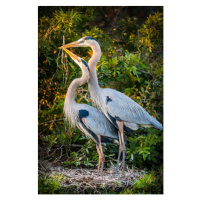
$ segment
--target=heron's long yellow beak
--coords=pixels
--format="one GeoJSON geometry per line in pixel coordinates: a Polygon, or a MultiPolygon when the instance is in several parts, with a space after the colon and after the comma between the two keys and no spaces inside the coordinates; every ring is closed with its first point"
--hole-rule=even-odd
{"type": "Polygon", "coordinates": [[[64,49],[63,47],[63,49],[69,56],[75,60],[78,60],[76,61],[81,62],[81,59],[77,56],[67,49],[64,49]]]}
{"type": "Polygon", "coordinates": [[[61,49],[73,47],[77,47],[79,43],[76,41],[71,43],[70,43],[66,45],[64,45],[58,48],[61,49]]]}

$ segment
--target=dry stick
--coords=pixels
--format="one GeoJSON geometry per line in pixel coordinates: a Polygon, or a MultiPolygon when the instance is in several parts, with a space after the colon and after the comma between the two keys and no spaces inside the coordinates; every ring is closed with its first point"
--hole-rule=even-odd
{"type": "Polygon", "coordinates": [[[111,31],[113,27],[116,22],[117,19],[119,14],[124,7],[125,6],[121,6],[121,8],[119,8],[117,13],[111,25],[111,31]]]}
{"type": "MultiPolygon", "coordinates": [[[[63,65],[63,61],[64,55],[63,57],[64,52],[63,54],[63,47],[62,49],[62,53],[61,58],[61,62],[63,65]]],[[[64,37],[64,36],[63,35],[63,37],[64,37]]]]}
{"type": "Polygon", "coordinates": [[[62,119],[52,120],[41,123],[38,125],[41,125],[45,123],[58,121],[63,121],[64,119],[65,118],[62,119]]]}
{"type": "Polygon", "coordinates": [[[154,75],[150,72],[148,72],[138,69],[136,70],[139,71],[145,74],[148,74],[152,76],[154,75]]]}
{"type": "Polygon", "coordinates": [[[104,16],[104,17],[108,17],[107,16],[103,10],[101,5],[100,8],[100,9],[104,16]]]}
{"type": "MultiPolygon", "coordinates": [[[[67,74],[69,70],[68,71],[68,67],[67,62],[68,62],[66,58],[65,60],[64,57],[64,54],[66,55],[68,54],[64,53],[64,52],[62,47],[62,59],[64,59],[64,61],[64,63],[62,60],[63,68],[63,72],[64,70],[65,72],[65,80],[63,75],[63,81],[66,86],[67,80],[67,74]],[[65,65],[67,67],[66,70],[65,69],[65,65]]],[[[63,36],[63,45],[65,45],[65,36],[63,36]]]]}
{"type": "Polygon", "coordinates": [[[46,168],[42,165],[40,161],[39,162],[39,163],[44,170],[46,171],[46,168]]]}
{"type": "MultiPolygon", "coordinates": [[[[84,171],[80,174],[79,175],[79,170],[68,170],[69,173],[64,176],[69,177],[70,177],[69,174],[71,175],[71,178],[67,180],[72,184],[69,185],[76,185],[76,180],[80,183],[78,188],[76,189],[80,190],[85,188],[86,187],[88,186],[84,186],[89,182],[90,186],[90,187],[94,189],[100,186],[102,184],[97,180],[101,180],[99,178],[95,178],[92,173],[91,172],[89,176],[85,176],[84,173],[87,170],[82,170],[84,171]],[[94,179],[86,183],[85,184],[85,179],[90,178],[92,176],[94,179]],[[74,171],[76,175],[74,177],[74,171]],[[93,187],[91,187],[92,184],[93,187]],[[81,181],[82,183],[79,182],[81,181]]],[[[113,179],[107,178],[109,179],[104,180],[107,186],[109,186],[113,184],[117,185],[116,184],[115,180],[119,180],[115,178],[114,179],[112,178],[113,179]]],[[[131,187],[132,183],[132,182],[129,181],[133,179],[127,179],[126,180],[122,180],[121,184],[123,185],[121,186],[130,185],[131,187]]],[[[140,175],[139,175],[137,170],[131,170],[133,174],[133,171],[136,176],[138,176],[133,180],[136,180],[140,178],[140,175]]]]}
{"type": "Polygon", "coordinates": [[[50,125],[38,134],[39,135],[49,128],[51,124],[50,125]]]}
{"type": "MultiPolygon", "coordinates": [[[[49,153],[49,156],[53,155],[57,150],[56,148],[50,155],[49,153]]],[[[51,160],[51,158],[47,159],[50,160],[51,160]]]]}
{"type": "MultiPolygon", "coordinates": [[[[62,58],[63,70],[64,72],[65,63],[63,61],[64,57],[64,53],[62,48],[62,58]]],[[[63,36],[63,45],[65,45],[65,36],[63,36]]],[[[64,81],[64,75],[63,77],[63,83],[64,81]]]]}
{"type": "Polygon", "coordinates": [[[58,127],[57,125],[54,120],[53,122],[58,129],[58,127]]]}
{"type": "MultiPolygon", "coordinates": [[[[62,152],[62,148],[64,144],[64,142],[63,140],[61,147],[59,148],[61,151],[61,153],[60,157],[55,159],[54,162],[55,163],[61,159],[65,154],[63,156],[62,152]]],[[[57,149],[56,148],[56,150],[57,150],[57,149]]]]}
{"type": "MultiPolygon", "coordinates": [[[[51,79],[51,81],[48,87],[52,84],[52,81],[57,72],[57,69],[59,68],[57,68],[55,73],[53,75],[51,79]]],[[[58,54],[57,63],[57,67],[58,65],[58,60],[59,56],[58,54]]],[[[60,52],[59,53],[60,55],[60,52]]]]}
{"type": "Polygon", "coordinates": [[[63,45],[65,45],[65,36],[63,36],[63,45]]]}

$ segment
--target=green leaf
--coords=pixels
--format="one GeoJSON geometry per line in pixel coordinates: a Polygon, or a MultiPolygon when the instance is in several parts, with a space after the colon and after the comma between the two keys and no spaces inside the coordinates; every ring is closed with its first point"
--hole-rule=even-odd
{"type": "Polygon", "coordinates": [[[147,155],[145,154],[143,154],[143,159],[146,160],[147,155]]]}
{"type": "Polygon", "coordinates": [[[79,139],[80,135],[79,133],[76,133],[75,138],[74,136],[73,143],[74,143],[79,139]]]}

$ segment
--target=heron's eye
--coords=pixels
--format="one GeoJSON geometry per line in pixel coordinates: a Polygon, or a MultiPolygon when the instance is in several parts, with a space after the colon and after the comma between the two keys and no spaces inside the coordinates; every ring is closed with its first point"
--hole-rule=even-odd
{"type": "Polygon", "coordinates": [[[85,39],[83,37],[82,42],[85,42],[85,39]]]}

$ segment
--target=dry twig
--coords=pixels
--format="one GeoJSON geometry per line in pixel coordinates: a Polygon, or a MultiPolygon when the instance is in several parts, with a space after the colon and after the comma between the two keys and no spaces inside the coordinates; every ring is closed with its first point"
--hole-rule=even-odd
{"type": "Polygon", "coordinates": [[[125,175],[126,176],[122,178],[120,174],[117,177],[114,175],[115,169],[114,167],[109,169],[104,169],[103,176],[97,176],[96,171],[97,170],[91,169],[69,169],[65,168],[58,166],[60,167],[53,167],[47,172],[49,176],[50,175],[56,172],[66,178],[65,179],[62,183],[66,188],[75,187],[76,187],[76,193],[83,193],[83,191],[89,187],[95,193],[99,193],[99,189],[106,188],[108,192],[111,188],[112,190],[117,191],[121,190],[125,187],[131,187],[136,183],[139,178],[143,178],[145,173],[144,171],[134,168],[136,169],[131,169],[127,168],[125,175]]]}

